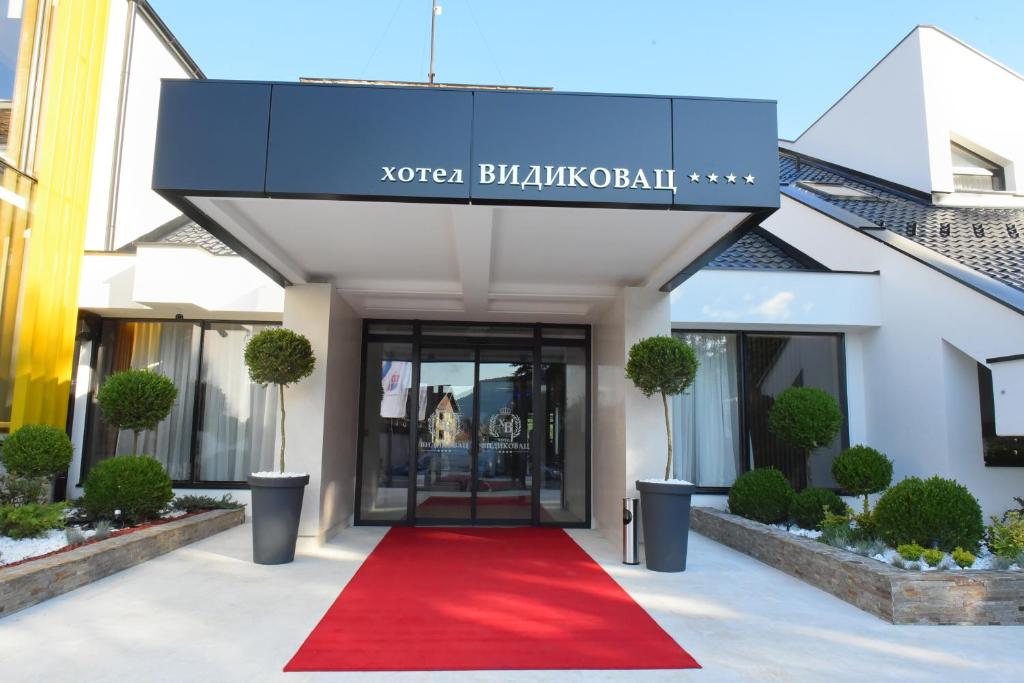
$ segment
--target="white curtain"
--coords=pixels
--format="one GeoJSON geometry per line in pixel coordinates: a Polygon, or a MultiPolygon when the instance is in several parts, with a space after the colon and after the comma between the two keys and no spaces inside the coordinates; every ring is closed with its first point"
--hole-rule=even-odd
{"type": "MultiPolygon", "coordinates": [[[[144,432],[138,452],[152,456],[161,462],[173,480],[189,480],[189,459],[191,447],[192,421],[194,403],[195,367],[193,346],[198,343],[198,329],[193,323],[125,323],[134,327],[130,355],[130,368],[150,370],[169,377],[178,389],[176,401],[168,417],[153,431],[144,432]]],[[[131,431],[123,430],[117,434],[115,453],[119,455],[132,452],[134,435],[131,431]]]]}
{"type": "Polygon", "coordinates": [[[673,453],[675,476],[703,486],[731,486],[737,474],[740,453],[739,408],[737,373],[737,336],[733,334],[688,333],[681,336],[695,351],[700,364],[694,383],[687,391],[674,399],[673,422],[673,453]]]}
{"type": "Polygon", "coordinates": [[[278,391],[276,386],[263,387],[250,381],[243,358],[244,348],[250,337],[267,326],[226,323],[210,324],[205,334],[202,370],[203,410],[199,440],[199,478],[205,481],[244,481],[251,472],[275,469],[275,446],[278,403],[278,391]]]}

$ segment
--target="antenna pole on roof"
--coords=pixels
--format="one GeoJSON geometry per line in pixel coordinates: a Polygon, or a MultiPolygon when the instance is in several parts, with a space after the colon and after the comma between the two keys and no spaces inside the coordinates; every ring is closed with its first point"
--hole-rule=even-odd
{"type": "Polygon", "coordinates": [[[431,38],[430,39],[430,62],[428,76],[428,84],[433,86],[435,77],[434,65],[436,17],[441,14],[442,8],[437,4],[437,0],[432,0],[431,38]]]}

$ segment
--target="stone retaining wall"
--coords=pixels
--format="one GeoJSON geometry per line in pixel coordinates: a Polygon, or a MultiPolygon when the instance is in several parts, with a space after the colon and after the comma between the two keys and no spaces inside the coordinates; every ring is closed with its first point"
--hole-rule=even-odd
{"type": "Polygon", "coordinates": [[[895,624],[1024,624],[1024,572],[990,571],[944,571],[926,572],[902,569],[775,528],[710,508],[695,507],[691,512],[691,528],[702,535],[747,554],[771,566],[830,593],[860,608],[895,624]]]}
{"type": "Polygon", "coordinates": [[[201,539],[243,523],[244,509],[230,510],[214,510],[86,545],[64,552],[8,568],[0,567],[0,617],[3,617],[201,539]]]}

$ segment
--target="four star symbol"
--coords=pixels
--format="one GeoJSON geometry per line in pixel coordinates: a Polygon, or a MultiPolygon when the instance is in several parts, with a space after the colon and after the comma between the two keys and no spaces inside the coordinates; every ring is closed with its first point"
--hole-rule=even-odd
{"type": "MultiPolygon", "coordinates": [[[[737,184],[737,180],[738,176],[730,172],[724,176],[720,176],[713,172],[706,175],[709,183],[718,184],[720,178],[724,178],[728,184],[737,184]]],[[[691,183],[700,183],[701,179],[701,174],[696,171],[694,171],[687,176],[691,183]]],[[[755,184],[755,176],[749,173],[742,177],[746,185],[751,185],[755,184]]]]}

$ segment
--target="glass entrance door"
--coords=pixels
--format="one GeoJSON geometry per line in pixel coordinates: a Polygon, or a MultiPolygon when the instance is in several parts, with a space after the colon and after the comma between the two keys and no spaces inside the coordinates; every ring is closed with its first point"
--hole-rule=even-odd
{"type": "Polygon", "coordinates": [[[417,523],[530,523],[534,513],[534,463],[531,439],[533,424],[533,353],[531,349],[455,348],[424,348],[420,355],[415,492],[417,523]]]}

